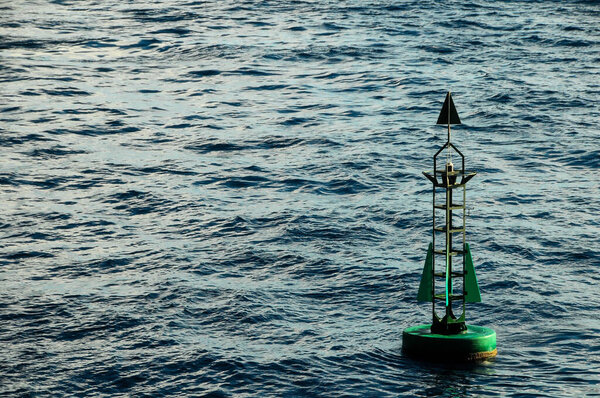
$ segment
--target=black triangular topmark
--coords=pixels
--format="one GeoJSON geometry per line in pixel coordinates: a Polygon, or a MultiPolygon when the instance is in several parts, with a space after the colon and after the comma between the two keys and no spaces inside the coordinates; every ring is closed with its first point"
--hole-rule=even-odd
{"type": "Polygon", "coordinates": [[[450,92],[448,92],[444,103],[436,124],[448,125],[449,124],[461,124],[461,122],[453,102],[450,92]]]}

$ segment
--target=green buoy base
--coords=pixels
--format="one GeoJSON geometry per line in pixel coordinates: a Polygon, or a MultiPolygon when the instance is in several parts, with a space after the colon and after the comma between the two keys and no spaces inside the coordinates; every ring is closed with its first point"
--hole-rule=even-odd
{"type": "Polygon", "coordinates": [[[489,328],[471,325],[467,325],[467,330],[459,334],[449,335],[444,335],[431,333],[431,325],[420,325],[405,329],[403,333],[403,353],[414,358],[421,359],[444,362],[475,361],[491,358],[497,356],[496,339],[496,335],[495,331],[489,328]]]}

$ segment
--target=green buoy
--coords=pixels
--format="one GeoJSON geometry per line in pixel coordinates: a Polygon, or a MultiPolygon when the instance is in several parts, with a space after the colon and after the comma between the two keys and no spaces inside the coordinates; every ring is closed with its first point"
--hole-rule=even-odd
{"type": "Polygon", "coordinates": [[[423,173],[433,185],[433,194],[432,241],[429,246],[417,297],[418,302],[432,302],[432,323],[406,328],[403,333],[403,352],[412,357],[443,362],[480,360],[497,356],[496,334],[492,329],[466,324],[465,317],[466,303],[480,302],[481,298],[469,245],[466,241],[466,185],[477,173],[465,170],[465,157],[451,142],[451,125],[461,123],[449,91],[436,124],[448,125],[448,140],[433,156],[433,171],[423,173]],[[453,150],[461,157],[461,169],[455,169],[451,159],[453,150]],[[438,158],[445,149],[446,160],[443,169],[438,169],[438,158]],[[440,212],[445,214],[445,223],[437,226],[440,212]],[[436,303],[444,309],[439,316],[436,310],[436,303]],[[456,304],[461,304],[459,316],[455,315],[456,304]],[[436,201],[436,196],[444,196],[442,203],[436,201]]]}

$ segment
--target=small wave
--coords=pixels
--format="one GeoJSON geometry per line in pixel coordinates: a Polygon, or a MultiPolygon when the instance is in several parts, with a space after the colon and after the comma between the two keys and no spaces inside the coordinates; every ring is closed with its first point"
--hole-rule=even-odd
{"type": "Polygon", "coordinates": [[[302,188],[313,190],[323,185],[322,183],[314,180],[305,179],[301,178],[286,178],[279,181],[278,182],[283,185],[284,189],[287,190],[295,191],[302,188]]]}
{"type": "Polygon", "coordinates": [[[41,142],[51,142],[55,140],[40,134],[31,133],[26,135],[12,135],[8,136],[0,135],[0,145],[7,147],[8,146],[21,145],[26,143],[41,142]]]}
{"type": "Polygon", "coordinates": [[[2,256],[4,258],[10,260],[19,260],[33,258],[50,258],[55,257],[53,254],[45,252],[35,251],[20,251],[11,253],[2,256]]]}
{"type": "MultiPolygon", "coordinates": [[[[91,93],[72,87],[65,87],[67,88],[49,89],[41,89],[40,91],[45,94],[51,96],[64,96],[68,97],[75,96],[87,96],[91,95],[91,93]]],[[[28,95],[36,95],[36,93],[32,91],[28,91],[28,95]]]]}
{"type": "Polygon", "coordinates": [[[153,38],[151,39],[142,39],[138,41],[139,42],[133,44],[125,45],[120,46],[121,49],[140,49],[147,50],[156,48],[163,41],[153,38]]]}
{"type": "Polygon", "coordinates": [[[93,320],[89,320],[81,324],[71,324],[64,328],[56,338],[60,341],[69,342],[82,339],[88,339],[92,336],[98,336],[117,335],[121,333],[130,331],[143,322],[142,319],[120,314],[105,314],[104,317],[93,320]]]}
{"type": "Polygon", "coordinates": [[[289,87],[289,85],[285,84],[265,84],[267,85],[254,86],[250,86],[245,88],[245,90],[262,91],[282,90],[289,87]]]}
{"type": "Polygon", "coordinates": [[[228,75],[232,75],[255,76],[268,76],[279,75],[279,73],[274,71],[266,71],[258,69],[246,67],[241,68],[225,72],[228,75]]]}
{"type": "Polygon", "coordinates": [[[114,44],[117,40],[91,40],[83,42],[80,44],[85,47],[96,48],[104,48],[115,47],[118,45],[114,44]]]}
{"type": "Polygon", "coordinates": [[[120,211],[124,211],[133,216],[144,215],[152,213],[166,213],[173,207],[174,203],[169,199],[157,197],[151,193],[134,190],[128,190],[128,191],[116,193],[103,200],[103,203],[111,204],[115,204],[114,210],[120,211]]]}
{"type": "Polygon", "coordinates": [[[581,151],[578,153],[575,152],[566,156],[560,157],[560,162],[566,165],[574,167],[589,169],[600,169],[600,150],[590,150],[588,151],[581,151]]]}
{"type": "Polygon", "coordinates": [[[501,103],[507,103],[513,100],[511,96],[507,94],[505,94],[499,93],[489,98],[490,101],[501,103]]]}
{"type": "Polygon", "coordinates": [[[185,149],[201,153],[238,151],[247,150],[259,150],[280,149],[303,145],[334,146],[339,146],[340,144],[334,141],[326,139],[306,139],[286,137],[276,136],[270,136],[259,140],[245,141],[241,143],[234,143],[216,139],[211,139],[205,142],[185,146],[185,149]]]}
{"type": "Polygon", "coordinates": [[[566,39],[562,39],[557,41],[553,44],[556,46],[563,47],[571,47],[575,48],[590,47],[593,43],[587,40],[576,40],[566,39]]]}
{"type": "Polygon", "coordinates": [[[238,151],[236,150],[246,149],[247,147],[232,143],[224,141],[218,140],[214,140],[203,144],[189,145],[184,148],[190,150],[201,153],[219,152],[238,151]]]}
{"type": "Polygon", "coordinates": [[[245,236],[254,233],[248,221],[244,218],[240,216],[235,216],[234,218],[228,219],[217,219],[212,221],[205,226],[209,227],[215,236],[245,236]]]}
{"type": "Polygon", "coordinates": [[[322,187],[316,191],[323,194],[350,195],[357,194],[371,190],[373,188],[371,186],[364,184],[352,178],[346,179],[334,179],[329,181],[322,187]]]}
{"type": "Polygon", "coordinates": [[[36,187],[42,189],[52,189],[57,188],[64,184],[69,182],[71,178],[65,177],[48,177],[43,175],[37,176],[32,179],[22,178],[15,175],[10,175],[10,177],[0,176],[0,184],[10,185],[17,186],[31,186],[36,187]]]}
{"type": "Polygon", "coordinates": [[[166,129],[184,129],[192,127],[194,125],[187,123],[183,123],[179,124],[169,125],[165,126],[166,129]]]}
{"type": "Polygon", "coordinates": [[[447,46],[431,45],[423,45],[416,47],[427,52],[438,54],[451,54],[455,52],[456,50],[452,48],[447,46]]]}
{"type": "Polygon", "coordinates": [[[271,181],[267,178],[261,176],[252,175],[248,176],[243,176],[231,177],[225,178],[221,180],[221,184],[227,187],[232,188],[246,188],[260,186],[264,186],[266,182],[270,182],[271,181]]]}
{"type": "Polygon", "coordinates": [[[37,157],[45,159],[50,159],[58,157],[62,157],[72,155],[88,153],[86,151],[80,150],[75,150],[67,149],[60,145],[58,145],[50,148],[35,149],[26,153],[28,155],[33,157],[37,157]]]}
{"type": "Polygon", "coordinates": [[[280,123],[281,124],[285,126],[305,125],[306,124],[313,121],[314,120],[310,118],[296,117],[292,117],[280,123]]]}
{"type": "Polygon", "coordinates": [[[492,251],[497,252],[504,253],[510,256],[515,256],[530,261],[536,260],[537,256],[536,252],[532,249],[528,247],[524,246],[515,245],[509,244],[503,244],[501,245],[493,242],[489,245],[492,251]]]}
{"type": "Polygon", "coordinates": [[[263,21],[247,21],[246,24],[257,27],[270,27],[275,25],[272,23],[267,22],[263,21]]]}
{"type": "Polygon", "coordinates": [[[159,25],[162,23],[187,21],[186,20],[194,21],[201,19],[201,15],[191,11],[184,10],[166,9],[160,7],[147,9],[125,9],[120,11],[133,19],[140,22],[151,24],[159,25]]]}
{"type": "Polygon", "coordinates": [[[321,25],[324,29],[338,31],[347,29],[347,27],[341,26],[341,25],[330,22],[326,22],[321,25]]]}
{"type": "MultiPolygon", "coordinates": [[[[55,226],[56,229],[63,230],[80,229],[102,227],[114,225],[116,223],[106,220],[89,220],[91,221],[78,222],[62,223],[55,226]]],[[[63,216],[67,216],[67,218],[61,218],[64,222],[72,217],[69,215],[60,215],[63,216]]]]}
{"type": "Polygon", "coordinates": [[[189,29],[181,27],[177,28],[168,28],[160,29],[149,33],[154,34],[171,34],[179,36],[185,36],[189,35],[192,31],[189,29]]]}
{"type": "Polygon", "coordinates": [[[134,173],[145,174],[155,174],[178,175],[182,175],[188,176],[195,175],[199,174],[190,170],[182,170],[177,168],[173,166],[150,166],[148,167],[139,168],[133,169],[134,173]]]}
{"type": "Polygon", "coordinates": [[[204,77],[215,76],[221,74],[221,71],[217,70],[210,69],[206,70],[200,70],[188,72],[188,75],[195,77],[204,77]]]}
{"type": "Polygon", "coordinates": [[[21,107],[19,106],[9,106],[11,107],[7,107],[0,109],[0,113],[4,113],[17,111],[21,109],[21,107]]]}
{"type": "Polygon", "coordinates": [[[140,131],[140,129],[134,126],[130,126],[119,128],[108,128],[94,127],[88,126],[90,127],[79,129],[55,129],[45,131],[49,134],[54,135],[72,134],[76,135],[89,136],[97,136],[119,134],[123,134],[135,132],[140,131]]]}
{"type": "Polygon", "coordinates": [[[325,72],[314,76],[315,79],[335,79],[343,75],[337,72],[325,72]]]}
{"type": "Polygon", "coordinates": [[[143,192],[135,190],[129,190],[129,191],[118,193],[111,195],[112,200],[106,201],[109,203],[115,203],[133,198],[144,198],[148,194],[143,192]]]}
{"type": "Polygon", "coordinates": [[[300,216],[291,219],[287,222],[285,237],[294,240],[343,240],[346,242],[376,241],[382,238],[384,234],[380,231],[370,226],[364,225],[341,226],[335,225],[330,222],[325,223],[316,217],[300,216]]]}
{"type": "Polygon", "coordinates": [[[0,49],[4,50],[15,49],[48,49],[53,47],[62,46],[66,46],[80,43],[76,40],[46,40],[36,39],[16,40],[10,41],[12,40],[3,39],[0,43],[0,49]]]}
{"type": "Polygon", "coordinates": [[[307,142],[303,140],[298,138],[281,137],[279,136],[275,136],[273,137],[268,137],[262,140],[258,141],[254,141],[254,147],[262,149],[271,149],[286,148],[301,144],[307,142]]]}

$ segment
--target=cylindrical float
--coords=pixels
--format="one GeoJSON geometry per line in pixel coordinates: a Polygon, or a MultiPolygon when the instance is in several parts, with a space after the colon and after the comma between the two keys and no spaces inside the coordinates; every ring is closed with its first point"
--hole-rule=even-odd
{"type": "Polygon", "coordinates": [[[431,324],[410,327],[404,330],[403,335],[403,352],[407,355],[415,358],[440,362],[450,361],[455,362],[481,360],[492,358],[497,355],[496,340],[496,334],[494,330],[484,327],[472,325],[467,325],[467,330],[461,333],[445,335],[441,334],[436,334],[431,332],[431,324]]]}

